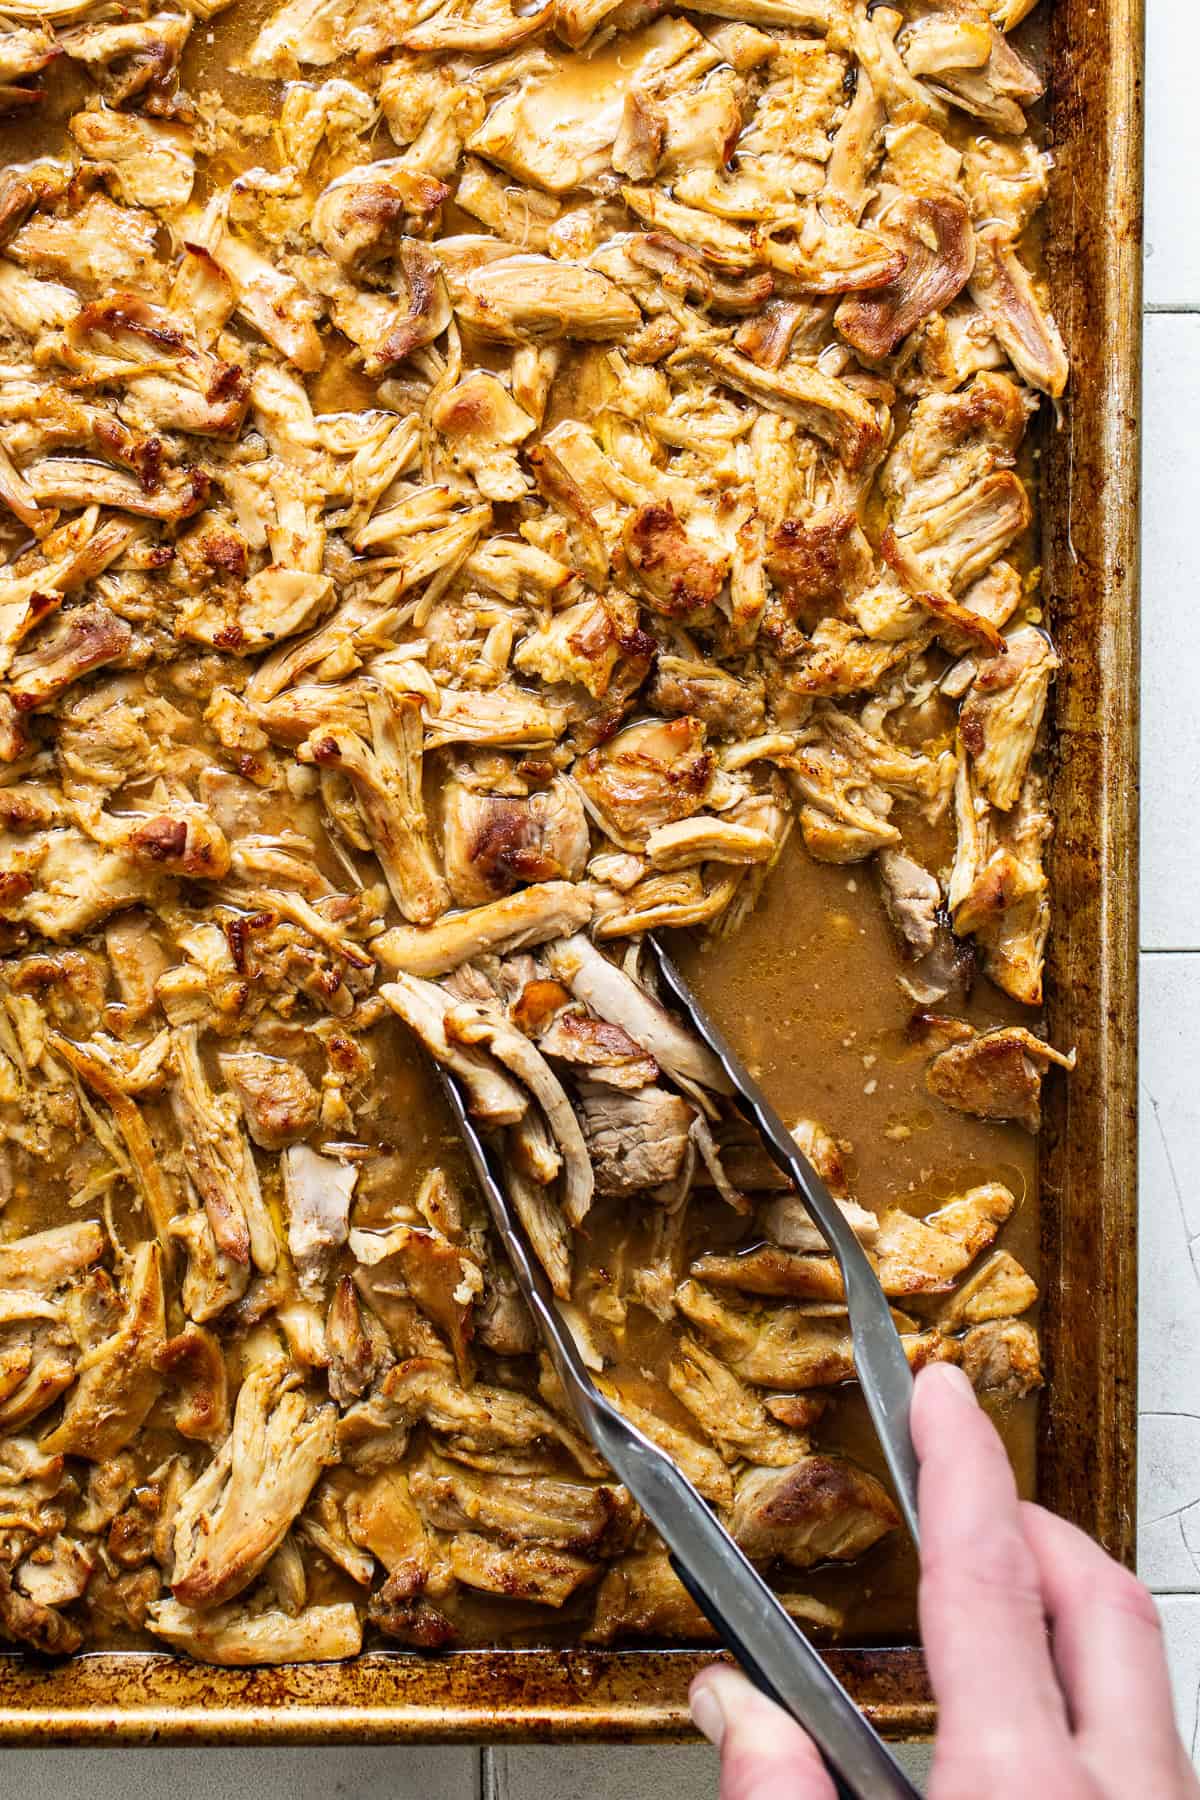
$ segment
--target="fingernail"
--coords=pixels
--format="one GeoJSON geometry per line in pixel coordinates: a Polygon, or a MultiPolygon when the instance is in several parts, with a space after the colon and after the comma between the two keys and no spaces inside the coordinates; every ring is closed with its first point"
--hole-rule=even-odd
{"type": "Polygon", "coordinates": [[[717,1683],[706,1678],[702,1678],[693,1684],[689,1694],[689,1704],[692,1721],[696,1727],[713,1746],[719,1748],[726,1730],[726,1719],[719,1695],[717,1683]]]}
{"type": "Polygon", "coordinates": [[[952,1393],[957,1401],[968,1401],[973,1405],[977,1404],[974,1389],[969,1379],[962,1369],[953,1363],[945,1362],[938,1362],[928,1365],[922,1372],[922,1379],[928,1385],[932,1380],[940,1383],[948,1394],[952,1393]]]}

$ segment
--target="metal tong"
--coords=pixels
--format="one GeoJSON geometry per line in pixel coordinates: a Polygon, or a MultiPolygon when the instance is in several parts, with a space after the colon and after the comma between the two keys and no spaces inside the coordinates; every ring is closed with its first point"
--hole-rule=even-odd
{"type": "MultiPolygon", "coordinates": [[[[798,1720],[816,1743],[842,1800],[918,1800],[918,1794],[883,1741],[681,1470],[595,1387],[572,1333],[559,1314],[552,1287],[510,1205],[454,1076],[438,1064],[438,1072],[496,1229],[564,1389],[590,1441],[629,1490],[665,1543],[676,1575],[755,1684],[798,1720]]],[[[741,1111],[756,1126],[772,1158],[797,1187],[838,1260],[844,1278],[859,1377],[893,1477],[904,1516],[916,1539],[915,1462],[907,1426],[912,1377],[887,1303],[870,1263],[839,1209],[748,1072],[706,1016],[661,946],[648,937],[665,988],[721,1062],[741,1111]]]]}
{"type": "Polygon", "coordinates": [[[768,1154],[801,1194],[808,1212],[836,1258],[843,1280],[854,1348],[855,1368],[909,1533],[918,1548],[917,1465],[909,1428],[913,1378],[888,1302],[870,1260],[828,1188],[798,1147],[767,1097],[699,1003],[671,959],[651,933],[646,935],[663,987],[719,1061],[732,1087],[734,1103],[757,1131],[768,1154]]]}

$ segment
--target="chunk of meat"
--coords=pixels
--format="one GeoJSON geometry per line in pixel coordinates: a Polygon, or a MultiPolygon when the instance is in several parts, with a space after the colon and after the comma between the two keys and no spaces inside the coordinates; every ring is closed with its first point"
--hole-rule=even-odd
{"type": "Polygon", "coordinates": [[[629,725],[600,748],[589,752],[575,768],[574,779],[601,819],[608,834],[625,849],[640,849],[655,827],[686,818],[700,810],[708,800],[715,771],[715,757],[705,746],[705,730],[698,720],[683,716],[668,722],[655,721],[629,725]]]}
{"type": "Polygon", "coordinates": [[[1010,1319],[989,1321],[972,1327],[962,1339],[962,1367],[979,1393],[990,1399],[1009,1404],[1024,1397],[1041,1385],[1043,1379],[1037,1335],[1033,1327],[1023,1320],[1010,1319]]]}
{"type": "Polygon", "coordinates": [[[171,1221],[175,1211],[176,1201],[164,1174],[149,1130],[138,1106],[106,1065],[60,1034],[50,1033],[47,1041],[92,1091],[105,1101],[111,1111],[129,1158],[133,1175],[163,1250],[170,1250],[171,1221]]]}
{"type": "Polygon", "coordinates": [[[86,674],[122,658],[132,640],[130,625],[98,603],[72,608],[36,640],[32,648],[14,658],[10,668],[10,697],[19,712],[37,710],[54,700],[86,674]]]}
{"type": "Polygon", "coordinates": [[[924,866],[898,849],[886,847],[877,852],[876,863],[887,913],[907,956],[914,960],[924,957],[933,949],[937,937],[938,915],[942,899],[940,883],[924,866]]]}
{"type": "Polygon", "coordinates": [[[416,976],[432,977],[448,973],[464,962],[493,951],[510,951],[540,944],[575,930],[589,922],[594,904],[583,888],[561,880],[534,884],[506,898],[446,917],[429,927],[395,927],[373,940],[372,951],[386,967],[416,976]]]}
{"type": "Polygon", "coordinates": [[[175,1116],[188,1149],[187,1172],[204,1206],[218,1249],[236,1263],[252,1263],[267,1274],[276,1267],[277,1245],[271,1218],[263,1198],[253,1155],[242,1131],[237,1103],[231,1093],[215,1094],[209,1085],[200,1058],[197,1028],[190,1025],[178,1028],[172,1036],[176,1076],[171,1095],[175,1116]]]}
{"type": "Polygon", "coordinates": [[[570,1299],[572,1258],[571,1235],[562,1209],[550,1188],[523,1172],[514,1156],[507,1160],[504,1179],[508,1196],[557,1297],[564,1302],[570,1299]]]}
{"type": "Polygon", "coordinates": [[[995,1320],[1011,1319],[1030,1308],[1038,1298],[1037,1284],[1008,1251],[996,1251],[963,1281],[941,1307],[937,1316],[939,1329],[953,1331],[995,1320]]]}
{"type": "Polygon", "coordinates": [[[853,474],[877,460],[882,440],[880,427],[870,403],[842,381],[798,362],[776,371],[764,369],[730,348],[697,351],[698,359],[727,386],[792,420],[828,445],[853,474]]]}
{"type": "Polygon", "coordinates": [[[955,794],[957,846],[948,895],[956,931],[972,933],[983,954],[985,971],[998,986],[1026,1005],[1040,1005],[1045,948],[1050,922],[1049,886],[1044,857],[1053,826],[1047,809],[1045,777],[1032,769],[1027,776],[1016,806],[1009,816],[992,812],[975,790],[967,756],[960,758],[955,794]]]}
{"type": "Polygon", "coordinates": [[[923,318],[948,306],[966,286],[976,263],[976,240],[967,206],[957,194],[944,191],[925,194],[902,194],[881,216],[886,233],[897,240],[905,253],[904,267],[894,282],[870,292],[849,295],[841,302],[834,320],[843,338],[866,357],[874,359],[889,355],[923,318]]]}
{"type": "Polygon", "coordinates": [[[146,1626],[154,1635],[201,1662],[230,1667],[324,1662],[355,1657],[362,1650],[362,1625],[357,1608],[349,1601],[306,1607],[294,1615],[274,1608],[251,1615],[230,1606],[201,1611],[174,1600],[162,1599],[147,1608],[146,1626]]]}
{"type": "Polygon", "coordinates": [[[397,1365],[387,1376],[380,1394],[394,1416],[414,1426],[420,1422],[448,1440],[454,1451],[474,1453],[557,1445],[566,1448],[586,1475],[601,1475],[604,1467],[583,1440],[545,1406],[521,1393],[480,1381],[462,1388],[448,1365],[420,1357],[397,1365]]]}
{"type": "Polygon", "coordinates": [[[435,1060],[445,1065],[464,1082],[473,1114],[493,1124],[513,1124],[522,1119],[529,1105],[528,1097],[488,1052],[475,1046],[468,1046],[446,1036],[445,1021],[455,1002],[440,986],[400,973],[395,980],[380,987],[380,997],[411,1028],[435,1060]]]}
{"type": "MultiPolygon", "coordinates": [[[[708,1642],[717,1634],[676,1576],[665,1550],[656,1548],[631,1552],[610,1566],[598,1591],[592,1623],[586,1634],[587,1641],[607,1645],[624,1638],[708,1642]]],[[[836,1631],[842,1622],[839,1612],[808,1596],[784,1592],[779,1599],[788,1613],[810,1626],[836,1631]]]]}
{"type": "Polygon", "coordinates": [[[546,1476],[501,1476],[480,1473],[431,1454],[409,1473],[413,1498],[427,1522],[447,1532],[479,1531],[512,1544],[539,1545],[590,1556],[611,1554],[627,1544],[635,1517],[631,1500],[623,1488],[602,1484],[592,1485],[546,1476]]]}
{"type": "Polygon", "coordinates": [[[299,1275],[301,1291],[309,1298],[318,1297],[323,1290],[333,1252],[348,1240],[349,1210],[358,1174],[356,1166],[316,1152],[304,1144],[295,1144],[283,1152],[280,1163],[288,1225],[288,1248],[299,1275]]]}
{"type": "Polygon", "coordinates": [[[657,711],[676,716],[689,715],[698,719],[713,737],[752,738],[762,730],[765,717],[765,687],[759,678],[736,676],[714,664],[695,658],[659,653],[648,695],[657,711]]]}
{"type": "Polygon", "coordinates": [[[564,1090],[549,1065],[527,1038],[489,1011],[462,1006],[454,1008],[445,1019],[446,1036],[471,1047],[482,1044],[532,1092],[562,1153],[564,1168],[563,1209],[570,1223],[578,1225],[591,1206],[595,1183],[584,1134],[564,1090]]]}
{"type": "Polygon", "coordinates": [[[46,1656],[68,1655],[79,1649],[84,1637],[78,1626],[51,1607],[27,1596],[18,1589],[9,1570],[0,1565],[0,1637],[27,1644],[46,1656]]]}
{"type": "Polygon", "coordinates": [[[174,1426],[181,1436],[210,1444],[223,1440],[229,1429],[228,1379],[222,1347],[218,1338],[190,1322],[182,1332],[166,1341],[156,1353],[155,1366],[179,1395],[174,1414],[174,1426]]]}
{"type": "Polygon", "coordinates": [[[1031,278],[1001,227],[990,227],[977,234],[978,253],[970,286],[971,296],[1023,379],[1057,399],[1065,389],[1069,370],[1067,354],[1056,323],[1036,298],[1031,278]]]}
{"type": "Polygon", "coordinates": [[[450,898],[429,843],[422,791],[422,732],[419,700],[413,695],[397,696],[374,691],[366,699],[371,742],[346,729],[318,729],[297,753],[301,760],[344,773],[351,782],[368,832],[396,903],[404,917],[427,926],[443,912],[450,898]]]}
{"type": "Polygon", "coordinates": [[[183,208],[190,198],[195,177],[193,133],[186,127],[143,117],[135,113],[99,108],[78,112],[68,122],[69,130],[86,158],[112,167],[115,192],[128,204],[168,212],[183,208]]]}
{"type": "Polygon", "coordinates": [[[455,902],[464,906],[478,906],[514,892],[522,884],[560,880],[577,882],[583,874],[589,847],[587,822],[579,797],[570,783],[557,778],[547,787],[523,797],[492,793],[458,779],[448,783],[443,796],[443,854],[447,879],[455,902]]]}
{"type": "Polygon", "coordinates": [[[523,410],[496,376],[486,371],[477,371],[457,383],[438,403],[432,415],[434,424],[447,440],[454,465],[472,475],[478,488],[488,499],[499,502],[520,500],[531,486],[513,451],[535,430],[536,420],[523,410]]]}
{"type": "Polygon", "coordinates": [[[402,1291],[407,1291],[448,1340],[462,1381],[470,1381],[472,1372],[470,1349],[473,1309],[483,1287],[482,1276],[477,1262],[461,1248],[452,1244],[438,1232],[400,1224],[381,1234],[352,1229],[349,1238],[351,1251],[372,1273],[373,1290],[379,1292],[383,1284],[400,1279],[402,1291]]]}
{"type": "Polygon", "coordinates": [[[1075,1067],[1075,1052],[1064,1056],[1023,1027],[1013,1026],[991,1030],[943,1051],[927,1066],[926,1083],[931,1094],[951,1108],[985,1118],[1013,1120],[1035,1133],[1041,1124],[1040,1094],[1043,1077],[1052,1064],[1069,1070],[1075,1067]]]}
{"type": "Polygon", "coordinates": [[[715,555],[690,536],[669,501],[647,503],[630,516],[623,529],[623,544],[628,564],[652,608],[663,616],[699,623],[711,610],[723,588],[729,568],[728,555],[715,555]]]}
{"type": "Polygon", "coordinates": [[[1001,656],[981,663],[960,713],[959,726],[963,745],[972,757],[976,781],[991,803],[1003,811],[1010,811],[1020,797],[1038,736],[1053,675],[1059,660],[1043,634],[1030,625],[1010,634],[1001,656]]]}
{"type": "Polygon", "coordinates": [[[66,1404],[59,1424],[41,1439],[40,1449],[51,1454],[74,1454],[101,1463],[134,1440],[163,1386],[156,1360],[166,1340],[165,1309],[161,1247],[156,1243],[141,1244],[134,1259],[125,1314],[117,1331],[84,1354],[78,1365],[78,1381],[66,1404]]]}
{"type": "MultiPolygon", "coordinates": [[[[854,1366],[848,1320],[839,1308],[831,1314],[824,1305],[765,1308],[734,1307],[693,1281],[686,1281],[675,1292],[677,1310],[711,1340],[734,1373],[753,1385],[791,1390],[834,1385],[852,1378],[854,1366]]],[[[914,1367],[956,1355],[956,1346],[936,1331],[918,1332],[902,1330],[901,1341],[910,1362],[914,1367]]]]}
{"type": "Polygon", "coordinates": [[[609,1023],[617,1025],[669,1075],[683,1081],[694,1082],[719,1094],[730,1093],[729,1081],[714,1054],[670,1014],[642,986],[610,960],[580,933],[550,946],[546,956],[553,971],[576,998],[609,1023]]]}
{"type": "MultiPolygon", "coordinates": [[[[579,683],[596,699],[602,699],[618,686],[623,691],[636,685],[649,665],[652,641],[638,624],[637,604],[631,596],[611,589],[606,594],[589,597],[554,614],[548,622],[523,639],[513,655],[514,666],[549,683],[579,683]]],[[[544,475],[545,461],[534,465],[544,475]]]]}
{"type": "Polygon", "coordinates": [[[699,1442],[691,1433],[663,1417],[661,1412],[635,1399],[616,1382],[602,1379],[598,1382],[602,1392],[615,1401],[627,1418],[648,1438],[666,1453],[701,1495],[713,1505],[724,1508],[732,1504],[733,1485],[722,1457],[707,1444],[699,1442]]]}
{"type": "Polygon", "coordinates": [[[597,1189],[601,1194],[624,1195],[647,1191],[673,1182],[681,1172],[695,1110],[679,1096],[653,1084],[629,1093],[586,1079],[577,1082],[584,1139],[594,1168],[597,1189]]]}
{"type": "Polygon", "coordinates": [[[532,254],[499,257],[450,280],[451,296],[458,316],[482,335],[510,343],[539,342],[562,338],[590,340],[617,338],[640,327],[642,317],[636,303],[603,275],[582,265],[532,254]]]}
{"type": "Polygon", "coordinates": [[[557,1013],[549,1027],[539,1035],[539,1047],[544,1055],[587,1073],[590,1080],[633,1092],[653,1084],[658,1074],[658,1065],[652,1056],[645,1053],[623,1028],[575,1007],[569,1006],[557,1013]]]}
{"type": "Polygon", "coordinates": [[[63,1606],[79,1599],[86,1590],[97,1561],[96,1552],[76,1539],[61,1533],[48,1545],[41,1545],[16,1566],[16,1580],[21,1592],[34,1602],[45,1607],[63,1606]]]}
{"type": "Polygon", "coordinates": [[[211,210],[202,218],[184,214],[188,243],[205,250],[231,283],[238,313],[283,357],[305,374],[320,370],[325,355],[312,315],[315,309],[296,278],[273,263],[245,240],[222,226],[211,210]]]}
{"type": "Polygon", "coordinates": [[[761,1466],[790,1467],[809,1449],[808,1439],[774,1420],[758,1396],[719,1359],[694,1338],[684,1336],[668,1371],[668,1382],[673,1394],[688,1410],[730,1463],[742,1458],[761,1466]]]}
{"type": "Polygon", "coordinates": [[[252,1582],[273,1554],[304,1506],[322,1468],[334,1458],[335,1409],[328,1404],[311,1409],[296,1374],[282,1357],[271,1356],[251,1367],[239,1389],[232,1432],[207,1467],[182,1498],[174,1530],[174,1572],[171,1587],[176,1600],[185,1606],[205,1610],[232,1599],[252,1582]]]}
{"type": "Polygon", "coordinates": [[[375,1316],[361,1307],[351,1278],[343,1275],[336,1285],[326,1322],[326,1341],[329,1353],[329,1387],[331,1396],[339,1406],[346,1407],[384,1374],[395,1360],[385,1332],[375,1316]]]}
{"type": "Polygon", "coordinates": [[[799,1254],[770,1244],[726,1255],[710,1253],[700,1256],[692,1266],[691,1273],[697,1279],[717,1288],[752,1294],[804,1300],[840,1300],[844,1298],[844,1289],[836,1260],[829,1256],[799,1254]]]}
{"type": "Polygon", "coordinates": [[[586,1635],[589,1642],[607,1645],[622,1637],[693,1641],[705,1641],[716,1634],[675,1573],[664,1550],[634,1551],[611,1565],[606,1572],[597,1595],[593,1621],[586,1635]]]}
{"type": "Polygon", "coordinates": [[[770,536],[766,567],[781,597],[787,616],[812,630],[829,614],[840,610],[869,580],[874,565],[870,548],[852,512],[829,509],[803,519],[785,518],[770,536]]]}
{"type": "Polygon", "coordinates": [[[48,1296],[100,1260],[105,1247],[104,1228],[99,1220],[78,1219],[66,1224],[0,1243],[0,1290],[39,1290],[48,1296]]]}
{"type": "MultiPolygon", "coordinates": [[[[763,1229],[774,1242],[789,1250],[805,1252],[825,1252],[828,1247],[799,1194],[787,1194],[769,1203],[760,1210],[759,1219],[763,1229]]],[[[869,1245],[874,1242],[878,1232],[878,1217],[851,1199],[835,1196],[836,1203],[862,1243],[869,1245]]]]}
{"type": "Polygon", "coordinates": [[[855,1560],[899,1524],[899,1513],[879,1481],[847,1460],[812,1453],[785,1470],[750,1470],[740,1478],[730,1521],[731,1534],[751,1559],[765,1564],[778,1560],[805,1569],[819,1562],[855,1560]]]}
{"type": "Polygon", "coordinates": [[[895,1297],[949,1288],[981,1250],[987,1247],[1015,1207],[1015,1198],[1009,1189],[995,1182],[973,1189],[921,1221],[897,1208],[883,1213],[873,1251],[884,1292],[895,1297]]]}
{"type": "Polygon", "coordinates": [[[372,1597],[368,1607],[368,1620],[387,1636],[418,1649],[439,1650],[454,1644],[459,1635],[456,1627],[447,1616],[422,1595],[419,1585],[415,1590],[409,1570],[402,1568],[394,1573],[372,1597]]]}
{"type": "Polygon", "coordinates": [[[298,1065],[254,1051],[221,1054],[218,1059],[222,1076],[239,1101],[248,1132],[255,1143],[265,1150],[278,1151],[306,1136],[317,1122],[319,1098],[309,1079],[298,1065]]]}
{"type": "Polygon", "coordinates": [[[407,229],[435,215],[449,191],[445,184],[406,165],[401,159],[381,159],[339,174],[317,196],[311,215],[312,234],[351,279],[362,280],[379,264],[389,261],[400,251],[407,229]]]}
{"type": "Polygon", "coordinates": [[[501,1546],[476,1533],[464,1531],[455,1535],[450,1545],[450,1566],[455,1578],[468,1587],[507,1598],[525,1600],[557,1608],[600,1575],[598,1564],[542,1545],[511,1545],[501,1546]]]}
{"type": "Polygon", "coordinates": [[[173,1219],[167,1227],[170,1241],[183,1244],[187,1257],[187,1264],[182,1283],[182,1298],[185,1311],[190,1319],[201,1324],[215,1318],[244,1295],[249,1284],[251,1272],[251,1262],[234,1260],[218,1247],[209,1218],[203,1208],[173,1219]]]}

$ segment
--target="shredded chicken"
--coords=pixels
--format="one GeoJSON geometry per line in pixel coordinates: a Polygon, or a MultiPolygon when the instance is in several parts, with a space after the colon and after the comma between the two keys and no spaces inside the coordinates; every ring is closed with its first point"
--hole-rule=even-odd
{"type": "MultiPolygon", "coordinates": [[[[1074,1054],[1046,1043],[1039,1013],[1051,915],[1047,733],[1059,666],[1033,565],[1030,420],[1067,391],[1068,356],[1030,249],[1049,171],[1027,121],[1042,84],[1013,36],[1031,0],[891,7],[846,0],[704,0],[690,11],[596,0],[441,0],[411,9],[289,0],[258,10],[201,0],[177,10],[23,0],[3,25],[2,107],[39,125],[0,189],[0,1635],[55,1655],[131,1632],[228,1666],[357,1655],[367,1631],[425,1650],[529,1631],[554,1608],[597,1643],[707,1630],[626,1492],[612,1482],[535,1360],[536,1332],[475,1193],[459,1183],[430,1060],[457,1078],[550,1283],[603,1390],[675,1458],[765,1571],[858,1557],[893,1527],[890,1502],[840,1451],[854,1358],[840,1272],[804,1206],[736,1113],[723,1067],[667,1002],[642,934],[684,929],[707,941],[721,1016],[770,1086],[811,1001],[854,1063],[853,1108],[831,1070],[828,1118],[794,1130],[878,1269],[912,1361],[954,1357],[997,1405],[1040,1380],[1032,1279],[1006,1246],[1015,1193],[994,1179],[954,1185],[1010,1121],[1033,1130],[1074,1054]],[[912,1024],[870,1044],[844,973],[881,902],[912,1024]],[[877,1155],[854,1157],[860,1053],[867,1097],[904,1165],[884,1192],[877,1155]],[[235,67],[236,84],[193,87],[199,24],[206,68],[235,67]]],[[[819,1601],[787,1594],[794,1612],[836,1628],[819,1601]]]]}

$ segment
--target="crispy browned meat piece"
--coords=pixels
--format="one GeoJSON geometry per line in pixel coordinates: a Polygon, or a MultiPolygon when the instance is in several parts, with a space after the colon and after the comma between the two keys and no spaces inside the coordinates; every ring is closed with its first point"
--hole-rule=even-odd
{"type": "Polygon", "coordinates": [[[249,1135],[263,1149],[277,1151],[307,1135],[317,1121],[319,1097],[303,1070],[297,1066],[253,1051],[222,1054],[219,1060],[222,1075],[239,1099],[249,1135]]]}
{"type": "Polygon", "coordinates": [[[743,1457],[754,1464],[772,1467],[790,1467],[809,1447],[806,1438],[773,1418],[760,1397],[740,1381],[722,1361],[694,1339],[684,1337],[668,1372],[669,1387],[731,1463],[743,1457]]]}
{"type": "Polygon", "coordinates": [[[1074,1067],[1074,1053],[1066,1057],[1022,1027],[1006,1027],[974,1036],[968,1041],[941,1051],[928,1066],[926,1081],[930,1092],[949,1107],[986,1118],[1014,1120],[1033,1132],[1039,1128],[1041,1115],[1040,1100],[1042,1078],[1053,1063],[1069,1070],[1074,1067]]]}
{"type": "Polygon", "coordinates": [[[567,783],[557,781],[524,797],[492,792],[460,781],[449,784],[443,798],[443,857],[453,898],[462,906],[478,906],[508,894],[527,883],[581,878],[589,848],[586,819],[577,794],[567,783]]]}
{"type": "Polygon", "coordinates": [[[780,1560],[804,1569],[822,1561],[853,1560],[899,1524],[899,1515],[880,1482],[845,1459],[812,1454],[783,1471],[749,1470],[739,1481],[730,1524],[731,1531],[747,1555],[760,1562],[780,1560]]]}
{"type": "Polygon", "coordinates": [[[433,1455],[413,1469],[410,1479],[413,1496],[426,1522],[446,1531],[478,1530],[512,1544],[542,1545],[589,1555],[612,1554],[629,1542],[635,1512],[626,1490],[606,1485],[590,1485],[548,1476],[481,1476],[478,1472],[433,1455]]]}
{"type": "Polygon", "coordinates": [[[8,1570],[0,1565],[0,1634],[7,1639],[25,1643],[48,1657],[66,1655],[78,1649],[82,1642],[82,1633],[78,1626],[50,1607],[24,1595],[15,1586],[8,1570]]]}
{"type": "Polygon", "coordinates": [[[116,1332],[91,1351],[86,1366],[68,1400],[59,1424],[41,1440],[41,1449],[54,1454],[69,1453],[100,1462],[123,1448],[136,1436],[162,1388],[157,1359],[166,1339],[162,1252],[158,1244],[148,1243],[138,1249],[130,1279],[127,1310],[116,1332]]]}
{"type": "Polygon", "coordinates": [[[848,296],[839,307],[834,320],[844,339],[870,359],[889,355],[923,318],[946,307],[965,288],[976,262],[976,240],[967,206],[956,194],[901,195],[882,217],[886,230],[903,248],[906,263],[894,282],[870,292],[848,296]]]}
{"type": "MultiPolygon", "coordinates": [[[[754,1386],[793,1389],[832,1386],[853,1376],[854,1364],[848,1320],[842,1307],[817,1303],[810,1309],[800,1306],[749,1309],[729,1304],[691,1279],[676,1289],[675,1306],[702,1334],[710,1339],[734,1373],[754,1386]]],[[[957,1346],[938,1332],[902,1329],[901,1340],[911,1365],[918,1368],[928,1361],[957,1357],[957,1346]]]]}
{"type": "Polygon", "coordinates": [[[302,1510],[321,1469],[332,1458],[335,1413],[327,1404],[312,1412],[284,1358],[275,1355],[251,1368],[239,1391],[232,1431],[201,1477],[186,1491],[175,1520],[172,1592],[181,1604],[205,1609],[233,1598],[249,1585],[281,1543],[292,1522],[302,1510]]]}
{"type": "Polygon", "coordinates": [[[991,1320],[972,1326],[963,1339],[962,1366],[978,1390],[986,1396],[1002,1401],[1018,1400],[1042,1384],[1042,1373],[1037,1334],[1024,1320],[991,1320]]]}

